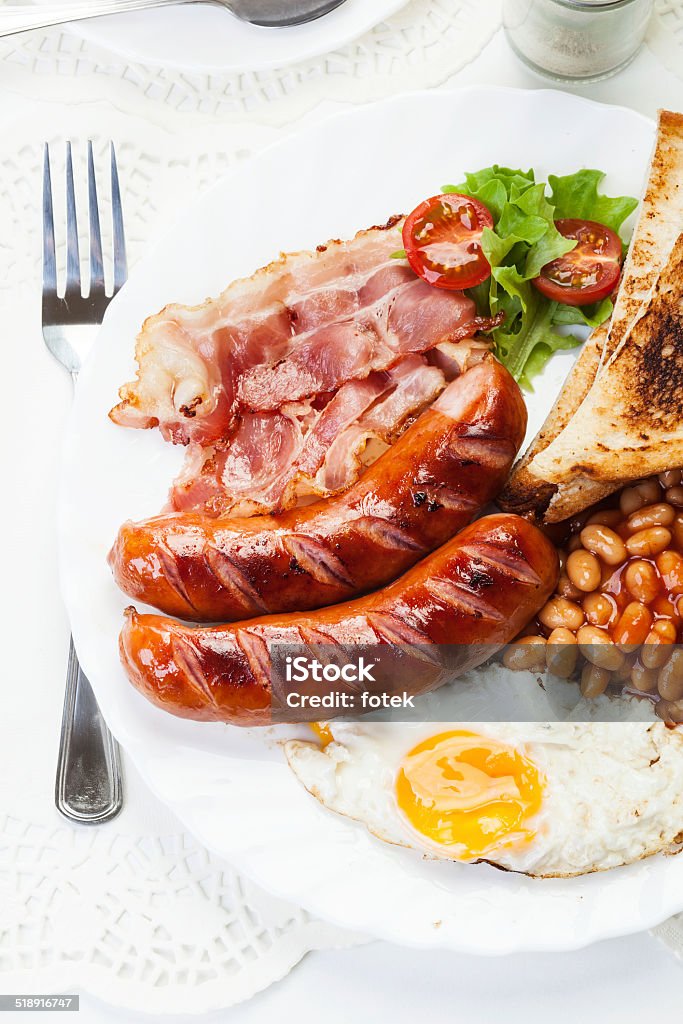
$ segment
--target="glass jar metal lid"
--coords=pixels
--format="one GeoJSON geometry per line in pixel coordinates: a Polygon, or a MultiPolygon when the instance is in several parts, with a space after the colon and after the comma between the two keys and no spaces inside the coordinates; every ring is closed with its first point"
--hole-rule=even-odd
{"type": "Polygon", "coordinates": [[[627,65],[636,54],[644,38],[653,8],[653,0],[504,0],[504,22],[507,38],[515,53],[532,69],[560,81],[594,81],[609,76],[627,65]]]}

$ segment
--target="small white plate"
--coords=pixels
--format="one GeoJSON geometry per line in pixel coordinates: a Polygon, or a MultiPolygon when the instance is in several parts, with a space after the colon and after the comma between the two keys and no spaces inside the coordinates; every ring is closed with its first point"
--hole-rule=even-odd
{"type": "MultiPolygon", "coordinates": [[[[310,247],[331,237],[349,237],[358,229],[410,208],[445,183],[493,162],[535,169],[540,176],[596,166],[608,172],[605,188],[612,194],[641,193],[654,133],[653,123],[624,108],[602,106],[558,92],[476,88],[449,93],[413,94],[343,114],[276,145],[216,184],[149,253],[109,309],[97,344],[81,375],[67,439],[60,516],[60,551],[63,588],[78,652],[111,728],[151,786],[198,838],[264,887],[342,925],[401,943],[484,953],[575,948],[606,937],[644,929],[683,909],[683,858],[657,857],[626,868],[573,880],[534,881],[488,867],[422,862],[416,855],[384,846],[355,824],[324,811],[298,784],[285,764],[272,730],[245,730],[178,720],[150,706],[127,682],[117,657],[117,636],[126,602],[113,584],[104,558],[122,520],[158,512],[183,453],[162,441],[157,432],[119,429],[106,419],[119,385],[134,374],[134,338],[144,318],[172,300],[196,303],[284,251],[310,247]]],[[[574,355],[566,353],[552,360],[529,404],[533,432],[550,406],[574,355]]]]}
{"type": "MultiPolygon", "coordinates": [[[[283,67],[333,51],[359,37],[406,5],[409,0],[346,0],[341,6],[323,17],[299,26],[272,28],[257,26],[241,21],[226,9],[202,4],[181,5],[82,21],[73,24],[72,30],[83,38],[134,61],[207,73],[254,72],[276,67],[283,67]]],[[[48,5],[52,0],[38,0],[48,5]]]]}

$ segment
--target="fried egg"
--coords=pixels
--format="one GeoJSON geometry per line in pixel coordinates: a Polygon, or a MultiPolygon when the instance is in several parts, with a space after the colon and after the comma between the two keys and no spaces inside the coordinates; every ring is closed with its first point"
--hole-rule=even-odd
{"type": "Polygon", "coordinates": [[[308,791],[330,810],[361,822],[381,841],[415,849],[424,856],[468,863],[485,861],[507,869],[537,876],[569,876],[612,868],[660,852],[677,852],[683,839],[683,733],[653,721],[487,723],[355,723],[339,721],[326,724],[319,742],[291,741],[285,745],[288,763],[308,791]]]}

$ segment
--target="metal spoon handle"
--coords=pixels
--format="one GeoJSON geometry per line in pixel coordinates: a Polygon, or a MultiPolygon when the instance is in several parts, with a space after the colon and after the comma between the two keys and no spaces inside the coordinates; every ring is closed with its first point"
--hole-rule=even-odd
{"type": "Polygon", "coordinates": [[[37,6],[27,6],[0,4],[0,37],[11,35],[30,30],[48,27],[69,22],[94,18],[119,13],[192,2],[212,2],[212,0],[79,0],[81,1],[37,6]]]}
{"type": "Polygon", "coordinates": [[[104,722],[89,682],[80,667],[72,640],[70,646],[56,783],[55,802],[60,813],[72,821],[87,824],[100,824],[116,816],[122,807],[122,785],[119,748],[104,722]]]}

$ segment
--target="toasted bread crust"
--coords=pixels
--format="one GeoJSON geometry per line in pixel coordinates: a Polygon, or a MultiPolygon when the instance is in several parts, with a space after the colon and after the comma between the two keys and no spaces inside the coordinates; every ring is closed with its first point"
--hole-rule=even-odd
{"type": "Polygon", "coordinates": [[[531,443],[524,456],[516,465],[513,473],[497,503],[505,511],[522,515],[535,521],[542,521],[549,506],[558,489],[556,484],[541,480],[528,469],[535,456],[545,449],[564,429],[590,390],[599,367],[608,333],[608,322],[596,329],[587,340],[567,377],[560,393],[543,426],[531,443]]]}
{"type": "Polygon", "coordinates": [[[683,238],[681,234],[653,292],[650,303],[632,327],[625,340],[600,373],[591,391],[570,424],[554,442],[536,457],[533,468],[546,480],[559,483],[569,471],[606,484],[614,481],[617,466],[620,479],[631,479],[664,471],[683,464],[683,238]]]}
{"type": "Polygon", "coordinates": [[[647,301],[679,233],[683,228],[683,114],[661,110],[658,117],[658,130],[647,182],[616,302],[612,323],[604,354],[603,365],[623,342],[631,325],[647,301]]]}

